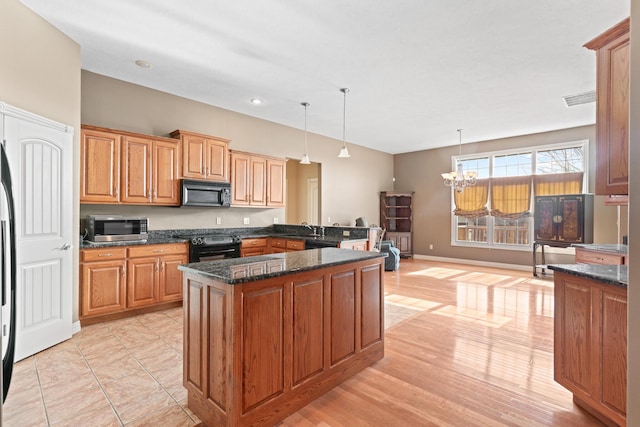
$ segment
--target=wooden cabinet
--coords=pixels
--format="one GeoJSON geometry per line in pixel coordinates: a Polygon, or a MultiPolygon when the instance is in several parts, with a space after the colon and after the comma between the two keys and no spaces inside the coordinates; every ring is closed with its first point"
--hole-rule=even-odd
{"type": "Polygon", "coordinates": [[[628,194],[628,183],[629,111],[630,36],[629,38],[630,19],[628,18],[583,46],[596,51],[597,96],[596,113],[596,195],[619,195],[628,194]]]}
{"type": "Polygon", "coordinates": [[[413,192],[380,192],[380,223],[382,228],[386,230],[385,239],[394,241],[394,246],[398,248],[402,257],[409,257],[413,255],[412,240],[412,218],[413,192]]]}
{"type": "Polygon", "coordinates": [[[83,125],[81,147],[81,203],[134,204],[147,204],[176,206],[180,205],[179,169],[180,143],[172,139],[150,136],[83,125]]]}
{"type": "Polygon", "coordinates": [[[554,275],[555,310],[554,361],[554,379],[573,393],[575,402],[605,422],[625,425],[626,410],[627,330],[627,290],[623,287],[605,284],[601,282],[556,271],[554,275]]]}
{"type": "Polygon", "coordinates": [[[593,194],[573,194],[569,195],[535,196],[534,235],[534,240],[539,244],[547,244],[551,246],[567,247],[574,243],[593,243],[593,194]]]}
{"type": "Polygon", "coordinates": [[[180,205],[179,169],[179,143],[171,141],[150,139],[145,137],[127,135],[123,137],[122,162],[122,193],[121,202],[131,204],[180,205]]]}
{"type": "Polygon", "coordinates": [[[80,316],[83,317],[108,314],[124,310],[126,306],[125,293],[126,271],[125,248],[110,248],[86,250],[81,251],[81,288],[80,293],[81,305],[80,316]]]}
{"type": "Polygon", "coordinates": [[[267,253],[268,249],[268,238],[252,238],[242,239],[241,244],[241,257],[253,256],[258,255],[263,255],[267,253]]]}
{"type": "Polygon", "coordinates": [[[81,249],[81,273],[80,282],[81,304],[80,315],[82,321],[100,316],[125,313],[134,309],[182,300],[182,274],[178,269],[178,265],[188,263],[188,243],[126,246],[96,249],[81,249]]]}
{"type": "Polygon", "coordinates": [[[117,203],[120,199],[120,159],[121,135],[107,130],[89,129],[83,127],[81,131],[81,161],[80,200],[84,203],[117,203]]]}
{"type": "Polygon", "coordinates": [[[231,142],[227,139],[180,130],[175,130],[170,135],[174,138],[179,138],[182,142],[182,176],[185,178],[209,180],[221,182],[229,182],[229,158],[228,143],[231,142]]]}
{"type": "Polygon", "coordinates": [[[581,264],[589,264],[612,265],[620,265],[625,264],[625,255],[622,254],[593,250],[577,247],[575,250],[575,262],[581,264]]]}
{"type": "MultiPolygon", "coordinates": [[[[384,356],[384,273],[382,257],[300,272],[287,272],[280,276],[233,284],[222,283],[192,270],[185,270],[184,384],[188,392],[188,407],[208,426],[238,426],[277,425],[284,418],[384,356]]],[[[252,265],[263,269],[268,267],[249,262],[233,266],[239,268],[252,265]]],[[[240,268],[238,277],[246,277],[240,268]]]]}
{"type": "Polygon", "coordinates": [[[286,160],[274,158],[243,152],[232,151],[230,156],[231,162],[232,206],[285,207],[286,160]]]}

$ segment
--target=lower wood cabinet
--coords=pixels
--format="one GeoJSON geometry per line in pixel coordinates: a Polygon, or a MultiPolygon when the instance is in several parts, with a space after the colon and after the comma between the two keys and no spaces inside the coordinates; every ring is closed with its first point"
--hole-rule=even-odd
{"type": "Polygon", "coordinates": [[[241,244],[241,257],[254,256],[259,255],[263,255],[267,253],[268,238],[254,238],[242,239],[241,244]]]}
{"type": "Polygon", "coordinates": [[[555,301],[554,379],[573,393],[575,402],[608,424],[626,425],[627,321],[627,289],[556,271],[554,275],[555,301]]]}
{"type": "Polygon", "coordinates": [[[612,265],[621,265],[626,264],[625,255],[621,254],[606,252],[591,250],[577,247],[575,250],[575,262],[581,264],[589,264],[612,265]]]}
{"type": "Polygon", "coordinates": [[[98,316],[111,315],[145,307],[182,300],[182,274],[177,267],[188,262],[188,243],[176,243],[174,244],[143,245],[81,250],[80,299],[80,320],[89,319],[98,316]]]}

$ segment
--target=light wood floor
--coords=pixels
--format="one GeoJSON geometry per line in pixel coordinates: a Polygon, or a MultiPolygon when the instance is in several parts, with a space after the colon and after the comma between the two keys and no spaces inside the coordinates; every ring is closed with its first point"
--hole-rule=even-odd
{"type": "MultiPolygon", "coordinates": [[[[599,422],[573,404],[571,394],[553,381],[553,281],[549,278],[533,278],[530,271],[524,272],[413,260],[401,260],[400,272],[385,272],[385,358],[334,389],[283,421],[279,426],[349,426],[601,426],[599,422]]],[[[182,314],[180,308],[86,327],[71,340],[17,363],[4,411],[4,427],[47,426],[194,426],[200,421],[186,406],[186,391],[182,386],[182,314]]]]}
{"type": "Polygon", "coordinates": [[[387,329],[385,335],[385,358],[310,404],[284,421],[281,426],[594,426],[601,426],[600,422],[573,404],[571,394],[553,381],[553,278],[533,278],[530,272],[525,272],[414,260],[402,260],[400,271],[385,273],[386,306],[394,305],[414,310],[409,318],[387,329]]]}

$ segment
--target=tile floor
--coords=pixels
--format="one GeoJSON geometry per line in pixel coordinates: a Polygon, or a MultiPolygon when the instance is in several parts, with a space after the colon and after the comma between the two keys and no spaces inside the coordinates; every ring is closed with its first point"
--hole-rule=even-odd
{"type": "Polygon", "coordinates": [[[15,365],[13,379],[3,410],[3,419],[5,427],[57,426],[195,426],[200,420],[186,408],[187,393],[182,384],[182,307],[121,320],[86,326],[70,340],[21,361],[15,365]]]}
{"type": "MultiPolygon", "coordinates": [[[[187,393],[182,384],[182,358],[183,316],[182,307],[84,327],[72,339],[18,362],[15,366],[10,389],[3,410],[4,427],[111,426],[196,426],[201,420],[186,407],[187,393]]],[[[425,309],[404,297],[385,295],[385,327],[388,328],[421,312],[425,309]]]]}

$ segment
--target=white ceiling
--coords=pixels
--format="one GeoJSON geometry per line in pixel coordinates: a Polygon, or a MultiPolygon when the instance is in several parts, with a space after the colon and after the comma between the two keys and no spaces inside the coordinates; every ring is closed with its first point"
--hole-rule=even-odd
{"type": "Polygon", "coordinates": [[[463,142],[479,141],[591,124],[595,122],[595,103],[566,108],[562,97],[595,90],[595,54],[581,46],[629,15],[630,0],[619,0],[253,0],[21,0],[28,6],[81,45],[83,69],[297,128],[304,128],[304,109],[299,102],[308,102],[308,130],[342,140],[343,96],[339,88],[350,87],[346,102],[346,141],[393,154],[458,144],[457,128],[463,128],[463,142]],[[140,58],[154,65],[144,70],[133,63],[140,58]],[[257,106],[250,103],[251,97],[265,100],[257,106]]]}

